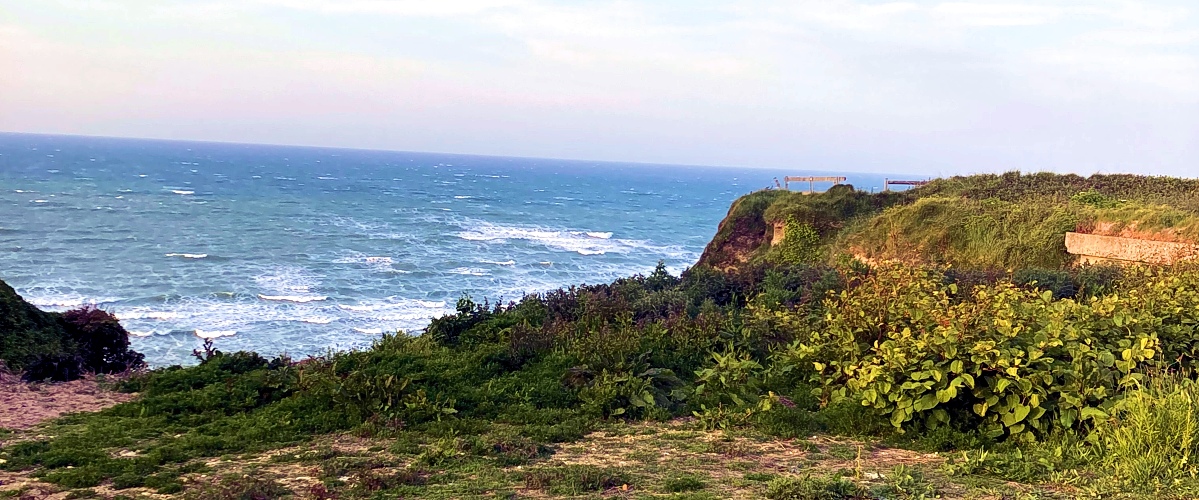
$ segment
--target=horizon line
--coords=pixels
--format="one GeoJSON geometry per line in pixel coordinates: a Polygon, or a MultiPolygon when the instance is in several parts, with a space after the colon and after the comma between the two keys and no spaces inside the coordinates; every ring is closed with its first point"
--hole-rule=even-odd
{"type": "MultiPolygon", "coordinates": [[[[265,143],[211,140],[120,136],[81,134],[7,131],[0,130],[0,135],[13,135],[111,140],[129,140],[224,145],[280,147],[367,152],[402,153],[515,159],[530,160],[546,160],[568,162],[613,164],[658,167],[682,167],[748,170],[769,170],[786,171],[787,167],[705,164],[671,163],[661,163],[641,161],[588,159],[473,153],[456,153],[437,151],[422,151],[394,149],[277,143],[265,143]]],[[[796,172],[835,173],[869,174],[878,175],[909,175],[931,179],[947,177],[896,171],[890,172],[851,170],[817,169],[795,169],[796,172]]],[[[958,175],[997,174],[996,172],[977,172],[972,174],[953,174],[958,175]]],[[[1038,172],[1050,172],[1047,170],[1039,170],[1038,172]]]]}

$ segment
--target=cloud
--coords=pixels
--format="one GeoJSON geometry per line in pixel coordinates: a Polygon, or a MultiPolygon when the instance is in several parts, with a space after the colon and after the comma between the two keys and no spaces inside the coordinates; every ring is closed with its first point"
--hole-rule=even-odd
{"type": "Polygon", "coordinates": [[[940,164],[970,169],[1078,163],[1088,168],[1124,168],[1139,151],[1154,151],[1154,161],[1174,172],[1194,168],[1199,132],[1199,31],[1190,4],[1178,1],[1086,0],[1000,1],[735,0],[719,3],[517,0],[240,0],[137,2],[130,0],[56,0],[12,9],[20,27],[0,28],[0,63],[24,69],[19,76],[0,80],[1,128],[138,135],[170,133],[178,137],[694,163],[790,164],[808,160],[847,165],[940,164]]]}
{"type": "Polygon", "coordinates": [[[950,25],[973,27],[998,27],[1043,25],[1058,21],[1064,13],[1063,9],[1054,6],[1027,4],[1012,4],[951,2],[939,4],[929,11],[933,18],[950,25]]]}

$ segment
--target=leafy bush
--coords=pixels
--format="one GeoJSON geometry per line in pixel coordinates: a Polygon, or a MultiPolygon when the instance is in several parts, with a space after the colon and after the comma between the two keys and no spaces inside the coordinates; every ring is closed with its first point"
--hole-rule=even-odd
{"type": "Polygon", "coordinates": [[[944,425],[978,429],[991,438],[1010,436],[1030,441],[1062,428],[1070,430],[1107,417],[1124,387],[1139,380],[1143,369],[1194,361],[1199,310],[1185,304],[1199,303],[1199,273],[1189,271],[1155,275],[1143,288],[1080,302],[1070,299],[1055,300],[1052,293],[1021,289],[1008,282],[976,287],[967,300],[953,301],[958,289],[929,271],[894,266],[877,272],[825,304],[826,318],[812,330],[795,332],[796,340],[777,357],[784,367],[807,363],[814,369],[811,379],[827,402],[848,398],[887,416],[896,429],[935,428],[944,425]]]}
{"type": "Polygon", "coordinates": [[[784,237],[777,247],[777,251],[782,261],[787,263],[796,264],[814,262],[820,259],[820,235],[810,224],[798,222],[793,215],[786,219],[784,237]]]}
{"type": "Polygon", "coordinates": [[[66,338],[63,352],[40,354],[27,364],[23,378],[28,381],[39,381],[43,380],[64,381],[73,380],[89,373],[117,373],[145,366],[143,355],[129,349],[128,334],[111,313],[92,307],[86,307],[62,313],[61,320],[66,338]]]}

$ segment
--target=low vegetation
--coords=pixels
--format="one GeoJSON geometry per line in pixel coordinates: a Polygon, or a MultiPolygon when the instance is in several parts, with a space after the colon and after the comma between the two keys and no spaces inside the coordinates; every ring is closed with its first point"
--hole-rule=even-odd
{"type": "Polygon", "coordinates": [[[38,381],[46,380],[61,381],[74,380],[88,373],[117,373],[142,367],[144,363],[142,355],[129,349],[128,334],[113,315],[95,308],[87,307],[62,313],[43,312],[25,301],[7,284],[0,280],[0,363],[14,369],[23,371],[25,380],[38,381]]]}
{"type": "Polygon", "coordinates": [[[1074,263],[1066,251],[1062,234],[1069,231],[1199,244],[1199,180],[1125,175],[1068,175],[1007,173],[1000,175],[979,175],[938,179],[915,189],[899,192],[865,193],[843,184],[817,196],[771,189],[754,193],[737,200],[699,262],[723,270],[762,262],[835,261],[848,255],[869,262],[892,262],[973,269],[1057,268],[1074,263]],[[784,235],[799,229],[804,236],[795,241],[807,241],[813,233],[819,236],[823,252],[795,254],[793,244],[771,245],[777,227],[785,228],[784,235]]]}
{"type": "MultiPolygon", "coordinates": [[[[1193,497],[1199,490],[1194,461],[1198,447],[1196,352],[1199,351],[1199,267],[1069,268],[1060,260],[1036,260],[1039,266],[1001,267],[1012,260],[975,260],[976,267],[877,263],[870,266],[841,251],[844,233],[867,230],[865,218],[925,209],[954,187],[959,194],[991,186],[989,178],[926,186],[929,198],[917,192],[872,195],[843,189],[815,197],[776,192],[754,193],[734,206],[730,220],[757,220],[749,229],[721,225],[725,243],[710,246],[706,262],[673,277],[661,265],[650,274],[523,297],[520,302],[494,304],[463,297],[455,314],[435,320],[421,335],[383,335],[369,350],[335,352],[302,360],[222,352],[210,344],[196,353],[198,364],[139,373],[119,383],[119,388],[139,397],[97,413],[75,414],[29,432],[0,435],[0,469],[86,496],[177,494],[188,498],[273,498],[290,494],[307,498],[591,497],[605,494],[641,498],[1193,497]],[[789,242],[769,245],[775,221],[787,228],[789,242]]],[[[1053,228],[999,183],[981,205],[1012,219],[1010,240],[1053,228]]],[[[1050,254],[1037,243],[1013,243],[995,231],[1010,255],[1050,254]]],[[[1087,195],[1064,203],[1089,206],[1099,210],[1108,202],[1087,195]]],[[[1077,189],[1075,182],[1029,184],[1077,189]]]]}

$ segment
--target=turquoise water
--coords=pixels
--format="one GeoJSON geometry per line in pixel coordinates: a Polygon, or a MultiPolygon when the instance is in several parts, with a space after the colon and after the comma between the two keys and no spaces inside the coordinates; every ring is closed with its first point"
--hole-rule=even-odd
{"type": "MultiPolygon", "coordinates": [[[[433,317],[448,313],[462,294],[503,301],[570,284],[603,282],[652,269],[660,259],[676,274],[695,262],[734,198],[771,184],[773,176],[822,174],[817,172],[625,164],[536,159],[290,147],[0,134],[0,277],[41,308],[59,310],[93,304],[115,313],[134,335],[133,344],[153,366],[186,362],[203,337],[213,338],[220,349],[304,355],[367,345],[384,331],[418,331],[433,317]]],[[[881,187],[883,175],[848,175],[859,188],[881,187]]]]}

